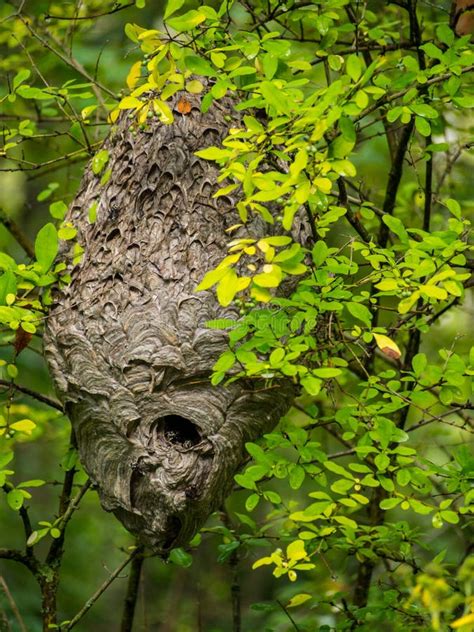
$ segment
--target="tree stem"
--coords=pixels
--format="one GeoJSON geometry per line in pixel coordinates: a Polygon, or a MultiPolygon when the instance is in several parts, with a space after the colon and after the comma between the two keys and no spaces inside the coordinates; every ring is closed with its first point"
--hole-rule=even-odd
{"type": "Polygon", "coordinates": [[[138,552],[132,561],[128,581],[127,590],[124,603],[120,632],[132,632],[134,616],[139,589],[141,572],[144,560],[143,547],[137,549],[138,552]]]}

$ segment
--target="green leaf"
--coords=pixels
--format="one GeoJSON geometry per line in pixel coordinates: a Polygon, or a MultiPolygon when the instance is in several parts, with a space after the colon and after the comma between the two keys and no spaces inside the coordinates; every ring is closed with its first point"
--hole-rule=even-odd
{"type": "Polygon", "coordinates": [[[109,160],[109,150],[102,149],[96,154],[92,160],[92,170],[95,175],[99,175],[102,172],[109,160]]]}
{"type": "Polygon", "coordinates": [[[427,365],[427,359],[425,353],[417,353],[413,358],[412,363],[412,367],[414,372],[417,377],[419,377],[425,369],[427,365]]]}
{"type": "Polygon", "coordinates": [[[388,456],[383,453],[379,453],[374,459],[374,461],[376,466],[379,471],[385,471],[389,465],[390,464],[390,460],[388,456]]]}
{"type": "Polygon", "coordinates": [[[7,494],[7,502],[11,509],[18,511],[23,505],[25,497],[21,491],[16,489],[12,489],[7,494]]]}
{"type": "Polygon", "coordinates": [[[48,271],[56,258],[58,251],[58,236],[56,228],[52,223],[47,223],[38,233],[35,242],[35,256],[44,273],[48,271]]]}
{"type": "Polygon", "coordinates": [[[11,428],[16,431],[20,432],[24,432],[25,434],[30,435],[36,426],[36,423],[29,419],[22,419],[11,424],[11,428]]]}
{"type": "Polygon", "coordinates": [[[460,519],[459,515],[455,512],[450,510],[444,510],[446,511],[441,511],[439,515],[440,515],[441,519],[451,524],[458,524],[460,520],[460,519]]]}
{"type": "Polygon", "coordinates": [[[329,250],[325,242],[320,240],[321,241],[317,241],[312,250],[312,258],[314,263],[316,267],[320,267],[327,257],[329,250]]]}
{"type": "Polygon", "coordinates": [[[285,607],[290,608],[292,608],[301,605],[311,599],[312,599],[312,595],[311,595],[307,593],[301,593],[292,597],[285,607]]]}
{"type": "Polygon", "coordinates": [[[305,548],[305,542],[299,539],[290,543],[287,547],[286,555],[288,559],[292,561],[296,561],[304,558],[307,554],[305,548]]]}
{"type": "Polygon", "coordinates": [[[354,82],[358,81],[362,73],[362,63],[357,54],[351,54],[346,60],[346,71],[349,76],[354,82]]]}
{"type": "Polygon", "coordinates": [[[202,291],[210,289],[214,285],[220,281],[227,273],[229,269],[226,267],[221,267],[207,272],[200,284],[196,287],[196,291],[202,291]]]}
{"type": "Polygon", "coordinates": [[[408,234],[403,224],[400,219],[391,216],[386,213],[382,218],[382,220],[391,231],[399,237],[402,242],[406,243],[408,240],[408,234]]]}
{"type": "Polygon", "coordinates": [[[177,11],[184,5],[186,0],[168,0],[163,18],[166,21],[171,15],[177,11]]]}
{"type": "Polygon", "coordinates": [[[440,24],[436,29],[436,35],[439,40],[450,47],[454,42],[455,38],[455,34],[447,24],[440,24]]]}
{"type": "Polygon", "coordinates": [[[27,99],[44,100],[48,100],[52,98],[52,94],[38,88],[25,85],[20,85],[17,90],[17,94],[23,98],[27,99]]]}
{"type": "Polygon", "coordinates": [[[353,520],[345,516],[334,516],[334,520],[339,523],[352,529],[357,529],[358,527],[357,523],[353,520]]]}
{"type": "Polygon", "coordinates": [[[330,471],[346,478],[352,481],[354,480],[353,475],[345,469],[345,468],[330,460],[324,461],[324,466],[330,471]]]}
{"type": "Polygon", "coordinates": [[[425,104],[417,103],[410,106],[412,111],[416,114],[421,117],[425,117],[431,119],[435,119],[439,117],[438,113],[432,106],[425,104]]]}
{"type": "MultiPolygon", "coordinates": [[[[18,368],[13,364],[8,364],[7,367],[7,372],[8,376],[14,379],[18,376],[18,368]]],[[[14,426],[16,424],[12,424],[11,428],[16,429],[14,426]]]]}
{"type": "Polygon", "coordinates": [[[45,480],[35,479],[31,479],[33,480],[29,480],[21,482],[17,487],[20,488],[25,488],[34,487],[34,488],[42,486],[45,484],[45,480]]]}
{"type": "Polygon", "coordinates": [[[254,509],[256,508],[259,503],[260,499],[260,497],[258,494],[252,493],[246,500],[245,506],[246,510],[250,512],[254,509]]]}
{"type": "Polygon", "coordinates": [[[174,548],[170,553],[168,558],[170,562],[178,566],[186,568],[190,567],[192,565],[193,557],[182,548],[174,548]]]}
{"type": "Polygon", "coordinates": [[[384,510],[388,510],[392,509],[396,507],[402,502],[402,498],[389,498],[382,500],[380,503],[380,508],[384,510]]]}
{"type": "Polygon", "coordinates": [[[327,379],[336,377],[342,374],[342,370],[338,368],[326,367],[321,368],[317,368],[312,371],[315,376],[321,378],[327,379]]]}
{"type": "Polygon", "coordinates": [[[200,94],[204,89],[204,85],[198,80],[193,80],[186,82],[186,86],[185,84],[186,91],[192,94],[200,94]]]}
{"type": "Polygon", "coordinates": [[[191,30],[207,19],[205,15],[202,11],[195,10],[193,9],[189,11],[178,17],[172,18],[167,20],[167,25],[178,32],[185,32],[191,30]]]}
{"type": "Polygon", "coordinates": [[[15,296],[17,293],[17,282],[15,274],[10,270],[6,270],[0,277],[0,305],[7,305],[7,296],[10,294],[15,296]]]}
{"type": "Polygon", "coordinates": [[[431,133],[431,126],[429,122],[424,118],[420,116],[416,116],[415,119],[415,126],[418,132],[424,137],[428,137],[431,133]]]}
{"type": "Polygon", "coordinates": [[[21,83],[22,83],[27,79],[28,79],[32,72],[28,69],[20,69],[13,79],[12,84],[13,91],[15,91],[21,83]]]}
{"type": "Polygon", "coordinates": [[[408,502],[413,511],[422,515],[426,515],[432,512],[434,508],[426,505],[417,500],[413,498],[411,498],[408,502]]]}
{"type": "Polygon", "coordinates": [[[88,220],[91,224],[95,223],[95,222],[97,218],[97,210],[98,204],[95,200],[95,202],[93,202],[88,211],[88,220]]]}
{"type": "Polygon", "coordinates": [[[188,70],[199,75],[206,76],[216,76],[216,71],[209,62],[201,57],[194,55],[189,55],[184,58],[184,62],[188,70]]]}
{"type": "Polygon", "coordinates": [[[397,482],[401,487],[405,487],[409,483],[411,479],[411,475],[409,470],[407,469],[401,469],[397,471],[396,478],[397,482]]]}
{"type": "Polygon", "coordinates": [[[195,155],[206,160],[213,160],[217,161],[226,159],[230,157],[232,152],[228,149],[225,149],[217,147],[211,147],[195,152],[195,155]]]}
{"type": "Polygon", "coordinates": [[[219,282],[216,292],[219,303],[224,307],[230,305],[239,289],[239,279],[235,271],[231,268],[227,270],[225,274],[219,282]]]}
{"type": "Polygon", "coordinates": [[[321,379],[316,378],[312,376],[306,376],[301,379],[302,385],[309,395],[315,396],[319,394],[322,384],[323,383],[321,379]]]}
{"type": "Polygon", "coordinates": [[[9,451],[3,454],[0,454],[0,469],[2,469],[11,462],[14,457],[14,455],[13,451],[9,451]]]}
{"type": "Polygon", "coordinates": [[[376,284],[375,287],[381,291],[385,291],[383,292],[397,290],[398,288],[398,284],[397,280],[393,279],[383,279],[383,280],[376,284]]]}
{"type": "MultiPolygon", "coordinates": [[[[236,550],[240,545],[239,540],[233,540],[231,542],[219,545],[218,548],[219,554],[216,560],[221,563],[226,561],[231,556],[232,552],[236,550]]],[[[242,514],[237,514],[240,516],[242,514]]]]}
{"type": "Polygon", "coordinates": [[[294,490],[298,490],[304,482],[305,476],[305,471],[303,467],[297,464],[293,464],[293,465],[289,467],[289,481],[290,487],[294,490]]]}
{"type": "Polygon", "coordinates": [[[213,371],[218,371],[225,372],[230,369],[234,365],[235,361],[235,356],[233,352],[229,350],[223,353],[219,358],[213,367],[213,371]]]}
{"type": "Polygon", "coordinates": [[[350,314],[355,318],[359,320],[369,327],[371,326],[372,315],[369,309],[363,304],[354,302],[346,303],[346,306],[350,314]]]}
{"type": "Polygon", "coordinates": [[[235,480],[237,484],[246,489],[253,490],[251,491],[256,490],[256,487],[255,482],[251,477],[247,476],[244,474],[238,474],[234,476],[234,480],[235,480]]]}
{"type": "Polygon", "coordinates": [[[51,216],[56,219],[63,220],[67,212],[68,208],[66,204],[62,201],[57,201],[50,204],[49,209],[51,216]]]}
{"type": "Polygon", "coordinates": [[[41,202],[49,198],[53,193],[59,186],[59,183],[54,182],[50,182],[47,187],[38,194],[36,199],[41,202]]]}
{"type": "Polygon", "coordinates": [[[278,66],[278,57],[270,53],[264,55],[262,64],[266,80],[271,80],[276,73],[278,66]]]}

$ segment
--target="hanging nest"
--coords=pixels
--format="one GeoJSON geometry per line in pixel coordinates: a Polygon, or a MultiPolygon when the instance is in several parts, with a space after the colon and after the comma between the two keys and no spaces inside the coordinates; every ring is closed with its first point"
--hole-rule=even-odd
{"type": "MultiPolygon", "coordinates": [[[[207,114],[200,113],[198,96],[185,95],[192,107],[186,115],[178,112],[179,94],[172,104],[176,122],[165,126],[152,118],[144,131],[130,132],[130,121],[124,114],[103,146],[109,151],[111,176],[105,185],[89,166],[66,218],[78,229],[78,241],[85,250],[81,262],[71,270],[72,282],[57,293],[46,327],[45,352],[56,388],[73,425],[83,466],[95,484],[104,508],[114,513],[126,528],[159,553],[186,543],[214,510],[220,507],[233,486],[233,478],[244,457],[244,444],[271,430],[292,403],[293,391],[288,382],[268,389],[259,381],[244,380],[214,388],[208,380],[214,363],[227,346],[225,332],[207,328],[205,321],[236,317],[235,308],[221,308],[212,292],[194,292],[206,272],[216,266],[225,255],[228,236],[224,230],[239,221],[232,196],[212,198],[219,186],[216,166],[193,155],[197,150],[220,143],[227,134],[231,117],[233,127],[240,122],[229,99],[213,105],[207,114]],[[96,208],[97,218],[92,224],[88,218],[90,208],[96,208]]],[[[260,238],[268,234],[268,226],[258,216],[232,236],[260,238]]]]}

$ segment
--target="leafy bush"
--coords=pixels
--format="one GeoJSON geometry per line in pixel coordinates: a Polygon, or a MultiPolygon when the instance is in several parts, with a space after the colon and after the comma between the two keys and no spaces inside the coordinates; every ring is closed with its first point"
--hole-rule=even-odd
{"type": "MultiPolygon", "coordinates": [[[[389,3],[237,1],[205,4],[168,0],[162,25],[149,7],[125,26],[135,60],[118,63],[129,89],[116,100],[114,77],[93,75],[100,44],[86,46],[92,21],[45,20],[40,8],[3,8],[0,37],[8,51],[0,65],[10,79],[4,87],[3,175],[43,173],[44,189],[36,192],[36,204],[48,204],[52,219],[39,230],[33,247],[23,229],[3,211],[0,218],[26,252],[26,259],[9,243],[14,256],[0,252],[0,315],[4,353],[4,411],[0,421],[0,475],[7,505],[23,522],[26,549],[1,548],[0,557],[20,562],[35,574],[43,595],[43,625],[57,624],[55,603],[66,525],[90,485],[76,463],[73,443],[62,463],[65,474],[60,504],[52,518],[31,524],[28,509],[34,489],[44,490],[45,480],[19,480],[11,468],[13,455],[31,453],[48,437],[62,449],[66,430],[60,406],[48,393],[38,362],[28,369],[21,357],[31,363],[51,299],[51,286],[69,281],[67,264],[54,262],[60,244],[69,240],[71,262],[81,260],[74,227],[63,220],[73,191],[63,176],[52,182],[47,175],[49,168],[93,157],[92,169],[104,184],[113,176],[96,130],[107,130],[125,110],[137,138],[155,116],[166,126],[187,113],[186,92],[200,95],[203,113],[228,94],[243,118],[221,145],[202,150],[197,155],[220,166],[222,187],[214,199],[238,191],[241,226],[257,215],[269,226],[267,238],[229,239],[228,256],[204,277],[197,291],[215,290],[220,304],[239,306],[239,320],[207,325],[228,330],[229,350],[217,360],[211,382],[216,385],[244,377],[254,379],[265,389],[278,388],[282,380],[292,381],[298,394],[293,407],[274,432],[247,446],[250,462],[235,480],[239,487],[220,522],[218,515],[201,534],[218,541],[218,560],[256,573],[264,582],[275,576],[267,601],[252,604],[255,619],[268,630],[372,630],[385,623],[392,630],[471,630],[474,622],[472,543],[469,537],[474,503],[471,398],[474,351],[466,337],[472,301],[466,294],[473,281],[469,215],[472,129],[467,117],[473,105],[472,74],[474,60],[469,34],[459,37],[450,28],[446,10],[413,0],[389,3]],[[82,44],[82,64],[60,46],[73,31],[82,44]],[[295,286],[291,296],[283,299],[278,289],[289,278],[295,286]],[[298,241],[296,222],[307,222],[309,239],[298,241]],[[49,546],[45,559],[36,552],[41,540],[49,546]],[[174,112],[169,100],[178,92],[181,98],[174,112]],[[48,61],[34,60],[48,51],[48,61]],[[82,485],[72,493],[74,478],[82,485]]],[[[77,17],[73,3],[54,4],[50,12],[67,19],[105,14],[108,21],[127,4],[86,2],[77,17]]],[[[233,630],[240,629],[239,589],[233,577],[233,630]]],[[[189,567],[193,558],[179,548],[170,555],[174,565],[189,567]]],[[[141,561],[144,552],[137,547],[127,560],[141,561]]],[[[85,209],[93,223],[96,209],[85,209]]],[[[113,54],[124,57],[122,43],[113,54]]]]}

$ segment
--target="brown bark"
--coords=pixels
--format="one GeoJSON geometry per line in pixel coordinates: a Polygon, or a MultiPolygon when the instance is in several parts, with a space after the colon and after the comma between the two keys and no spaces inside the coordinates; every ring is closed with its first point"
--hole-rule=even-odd
{"type": "MultiPolygon", "coordinates": [[[[104,509],[114,512],[126,527],[159,552],[187,542],[210,514],[220,506],[233,485],[233,477],[242,460],[245,443],[270,430],[290,405],[293,390],[288,384],[269,389],[254,381],[237,381],[228,386],[210,387],[209,376],[214,362],[227,347],[225,332],[205,328],[208,320],[235,315],[235,309],[219,307],[212,292],[194,293],[198,282],[226,255],[227,227],[239,222],[233,197],[212,198],[217,188],[217,167],[193,155],[198,149],[219,143],[228,132],[230,113],[233,126],[240,124],[238,115],[232,113],[232,101],[224,99],[206,114],[200,113],[198,97],[185,95],[192,104],[191,113],[182,116],[177,110],[178,95],[172,104],[176,120],[169,127],[152,118],[145,131],[129,132],[130,121],[124,115],[104,145],[110,152],[111,177],[104,186],[89,167],[67,217],[78,229],[78,238],[85,250],[82,260],[72,271],[72,283],[58,294],[49,316],[44,348],[57,389],[74,426],[82,462],[98,489],[104,509]],[[97,202],[97,220],[89,224],[88,209],[97,202]]],[[[258,216],[238,231],[237,236],[261,237],[269,232],[258,216]]]]}

